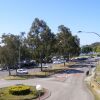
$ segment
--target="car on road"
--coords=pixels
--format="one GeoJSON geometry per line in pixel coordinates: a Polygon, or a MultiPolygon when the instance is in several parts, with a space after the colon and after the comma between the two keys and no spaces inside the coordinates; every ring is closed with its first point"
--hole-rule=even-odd
{"type": "Polygon", "coordinates": [[[28,74],[28,71],[25,69],[17,69],[17,74],[28,74]]]}

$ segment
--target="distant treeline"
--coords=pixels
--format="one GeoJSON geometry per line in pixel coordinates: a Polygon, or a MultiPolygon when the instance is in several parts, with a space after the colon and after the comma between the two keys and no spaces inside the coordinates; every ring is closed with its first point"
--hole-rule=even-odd
{"type": "Polygon", "coordinates": [[[97,52],[100,52],[100,42],[96,42],[94,43],[90,44],[92,45],[85,45],[81,47],[81,52],[84,53],[95,52],[99,53],[97,52]]]}

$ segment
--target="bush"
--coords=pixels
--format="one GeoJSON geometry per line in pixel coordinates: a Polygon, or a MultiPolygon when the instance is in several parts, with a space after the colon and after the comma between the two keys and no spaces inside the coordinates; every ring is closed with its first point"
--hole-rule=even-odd
{"type": "Polygon", "coordinates": [[[26,95],[30,93],[30,87],[29,86],[21,85],[16,86],[18,85],[14,86],[11,86],[9,89],[9,93],[13,95],[26,95]]]}

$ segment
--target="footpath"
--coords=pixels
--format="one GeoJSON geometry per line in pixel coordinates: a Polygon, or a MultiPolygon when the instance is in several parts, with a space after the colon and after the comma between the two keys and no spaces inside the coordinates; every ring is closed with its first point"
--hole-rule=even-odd
{"type": "Polygon", "coordinates": [[[91,91],[92,91],[96,99],[96,100],[100,100],[100,83],[97,82],[95,78],[95,74],[97,74],[95,72],[96,68],[92,68],[91,73],[91,75],[87,76],[85,79],[85,80],[89,86],[91,91]]]}

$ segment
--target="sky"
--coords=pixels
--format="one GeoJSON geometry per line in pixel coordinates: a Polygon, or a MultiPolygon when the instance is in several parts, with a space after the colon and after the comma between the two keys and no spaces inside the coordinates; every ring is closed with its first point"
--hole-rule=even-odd
{"type": "Polygon", "coordinates": [[[81,45],[85,45],[90,44],[96,42],[100,42],[100,37],[96,36],[95,34],[89,33],[84,33],[87,32],[95,32],[99,34],[100,34],[100,0],[0,0],[0,35],[2,35],[4,33],[10,33],[19,35],[21,31],[22,32],[26,32],[26,35],[29,31],[32,23],[36,17],[45,21],[52,31],[52,32],[57,33],[58,31],[58,26],[60,25],[64,25],[70,29],[73,35],[78,35],[78,36],[80,39],[80,43],[81,45]],[[77,33],[77,31],[81,31],[80,30],[85,32],[82,33],[77,33]]]}

